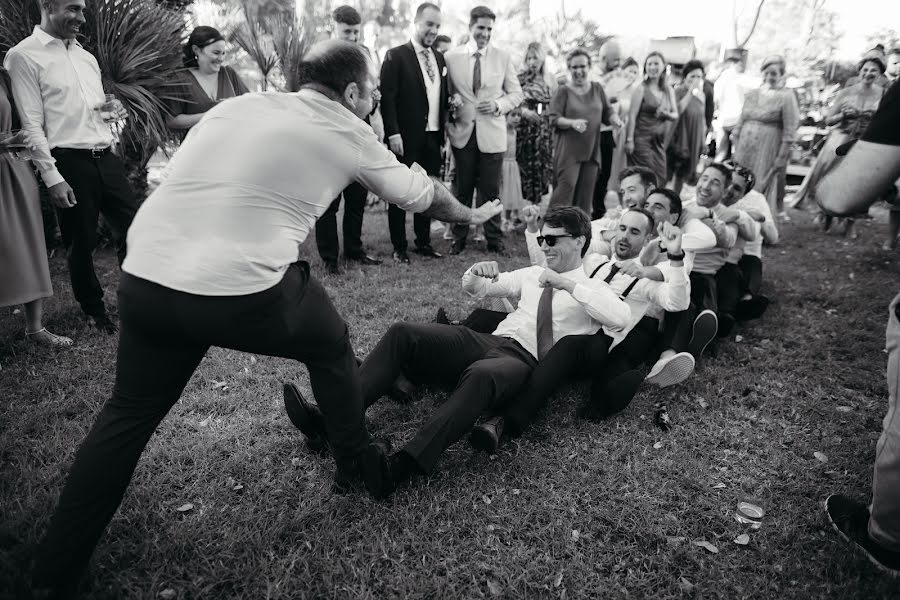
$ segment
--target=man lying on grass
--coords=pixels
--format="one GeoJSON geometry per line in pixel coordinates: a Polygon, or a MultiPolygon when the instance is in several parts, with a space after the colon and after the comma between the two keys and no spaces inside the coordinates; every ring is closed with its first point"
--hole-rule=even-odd
{"type": "MultiPolygon", "coordinates": [[[[462,286],[469,294],[480,297],[520,297],[519,305],[490,335],[461,327],[434,323],[422,324],[399,323],[392,326],[359,367],[366,407],[388,394],[400,374],[417,384],[440,384],[454,388],[447,400],[403,448],[389,457],[389,472],[394,486],[434,469],[442,452],[469,431],[483,412],[499,410],[506,402],[515,401],[532,371],[558,341],[572,335],[591,335],[602,329],[612,332],[627,328],[632,321],[631,309],[602,278],[590,278],[581,264],[591,238],[590,219],[580,208],[566,207],[549,211],[538,240],[546,255],[546,266],[534,266],[502,273],[495,261],[476,263],[463,275],[462,286]]],[[[306,401],[291,384],[285,385],[285,403],[291,421],[311,439],[331,439],[317,405],[306,401]]]]}

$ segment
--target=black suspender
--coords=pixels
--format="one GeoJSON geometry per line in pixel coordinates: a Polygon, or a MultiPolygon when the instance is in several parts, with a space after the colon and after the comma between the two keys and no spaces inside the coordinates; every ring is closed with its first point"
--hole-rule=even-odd
{"type": "MultiPolygon", "coordinates": [[[[637,284],[639,280],[638,278],[634,278],[632,282],[628,286],[620,296],[622,299],[626,298],[637,284]]],[[[590,275],[589,278],[593,279],[602,267],[611,262],[609,261],[605,261],[596,267],[590,275]]]]}
{"type": "Polygon", "coordinates": [[[589,278],[594,278],[594,277],[601,268],[610,262],[611,261],[605,261],[596,267],[591,274],[589,278]]]}

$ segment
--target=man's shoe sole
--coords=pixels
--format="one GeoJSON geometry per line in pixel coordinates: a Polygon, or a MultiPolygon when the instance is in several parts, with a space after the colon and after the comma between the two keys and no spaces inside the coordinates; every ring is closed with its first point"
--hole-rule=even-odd
{"type": "Polygon", "coordinates": [[[469,438],[470,445],[477,450],[485,452],[490,455],[497,454],[499,447],[499,441],[495,435],[488,429],[478,424],[471,432],[469,438]]]}
{"type": "Polygon", "coordinates": [[[664,366],[657,373],[649,375],[646,379],[647,383],[653,384],[663,388],[681,383],[691,376],[694,370],[696,362],[693,356],[690,353],[684,352],[672,356],[664,366]]]}
{"type": "Polygon", "coordinates": [[[714,312],[707,309],[700,313],[693,323],[692,336],[689,344],[688,351],[698,360],[708,346],[716,337],[718,329],[718,320],[714,312]]]}

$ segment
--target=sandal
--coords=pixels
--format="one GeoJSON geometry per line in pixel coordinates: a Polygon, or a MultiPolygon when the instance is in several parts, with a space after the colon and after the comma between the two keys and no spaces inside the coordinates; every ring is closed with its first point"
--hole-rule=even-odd
{"type": "Polygon", "coordinates": [[[73,345],[73,340],[67,337],[54,334],[50,332],[45,328],[43,328],[35,332],[25,332],[26,338],[31,340],[36,343],[50,346],[67,347],[73,345]]]}

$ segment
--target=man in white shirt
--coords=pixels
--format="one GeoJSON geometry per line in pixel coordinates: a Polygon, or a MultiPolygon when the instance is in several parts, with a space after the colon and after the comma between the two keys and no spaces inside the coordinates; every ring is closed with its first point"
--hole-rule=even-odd
{"type": "Polygon", "coordinates": [[[299,247],[337,193],[355,180],[389,202],[448,221],[483,222],[503,209],[495,202],[474,210],[459,204],[449,191],[418,168],[402,166],[362,119],[371,112],[378,83],[373,63],[357,44],[332,40],[313,45],[300,67],[301,91],[289,94],[248,94],[214,106],[191,130],[172,162],[169,175],[138,211],[128,237],[129,246],[119,290],[121,329],[115,389],[78,451],[47,535],[39,550],[34,574],[37,585],[62,592],[73,588],[105,526],[116,511],[144,447],[211,346],[296,359],[308,367],[312,389],[320,401],[336,460],[335,489],[340,492],[362,482],[375,495],[383,494],[389,481],[386,457],[380,447],[370,443],[363,415],[363,390],[346,323],[335,310],[324,288],[311,276],[308,263],[299,260],[299,247]]]}
{"type": "MultiPolygon", "coordinates": [[[[683,263],[684,254],[681,250],[681,231],[670,222],[656,224],[652,215],[638,207],[624,214],[620,220],[611,255],[586,254],[583,265],[585,274],[590,280],[603,282],[629,306],[631,317],[624,328],[604,328],[592,335],[570,335],[560,341],[539,363],[518,395],[510,398],[499,413],[473,429],[472,440],[473,446],[494,454],[505,433],[519,436],[536,417],[552,395],[562,385],[575,379],[590,378],[592,382],[590,396],[578,409],[578,416],[592,420],[604,419],[624,409],[633,397],[642,378],[636,369],[648,356],[658,337],[659,321],[655,311],[684,311],[689,306],[690,284],[683,263]],[[664,270],[666,281],[660,282],[628,275],[627,266],[638,263],[640,251],[657,231],[667,241],[672,268],[664,270]]],[[[530,226],[525,234],[532,263],[540,267],[552,256],[553,246],[546,248],[536,243],[540,239],[530,226]]]]}
{"type": "MultiPolygon", "coordinates": [[[[443,55],[432,48],[441,24],[442,15],[438,6],[427,2],[418,7],[414,22],[414,35],[408,43],[387,50],[381,69],[381,109],[388,145],[402,163],[408,165],[418,163],[432,176],[439,177],[442,164],[441,152],[444,141],[444,124],[446,120],[448,92],[447,70],[443,55]]],[[[407,251],[406,212],[392,204],[388,209],[388,223],[395,262],[408,264],[410,260],[407,251]]],[[[415,252],[424,257],[439,259],[443,257],[431,245],[431,219],[422,215],[413,215],[413,226],[415,233],[415,252]]]]}
{"type": "Polygon", "coordinates": [[[746,93],[753,87],[744,73],[745,67],[742,57],[732,56],[726,59],[726,67],[714,84],[714,100],[718,115],[718,123],[720,128],[717,138],[717,152],[716,161],[721,162],[730,159],[732,153],[731,134],[740,117],[746,93]]]}
{"type": "MultiPolygon", "coordinates": [[[[387,394],[401,373],[416,384],[441,384],[455,387],[448,399],[406,445],[391,457],[391,475],[396,485],[418,474],[432,472],[443,451],[470,430],[480,415],[516,397],[535,365],[552,351],[554,344],[573,335],[590,335],[602,329],[615,331],[628,327],[631,321],[631,311],[614,290],[600,280],[589,278],[582,263],[582,256],[591,238],[588,215],[575,206],[548,211],[540,239],[546,251],[546,266],[534,266],[502,273],[495,261],[474,264],[462,277],[463,289],[476,298],[520,296],[518,307],[503,320],[491,334],[479,333],[465,327],[432,323],[424,324],[398,323],[392,326],[367,356],[360,369],[367,406],[387,394]]],[[[295,411],[304,410],[308,416],[296,425],[309,436],[322,436],[323,430],[315,405],[297,397],[295,411]]]]}
{"type": "MultiPolygon", "coordinates": [[[[100,331],[113,335],[118,328],[108,315],[103,300],[104,292],[94,269],[93,256],[97,241],[98,218],[101,213],[113,233],[120,262],[124,259],[126,251],[125,238],[137,207],[134,193],[127,180],[122,162],[111,150],[114,139],[110,125],[103,120],[99,109],[106,104],[98,61],[75,40],[84,21],[84,0],[47,0],[41,2],[41,24],[27,37],[7,53],[4,64],[11,77],[12,91],[24,128],[28,130],[36,145],[33,159],[49,192],[50,199],[57,208],[63,236],[71,242],[68,259],[73,294],[84,312],[100,331]]],[[[128,115],[117,100],[107,107],[113,118],[121,119],[128,115]]]]}
{"type": "MultiPolygon", "coordinates": [[[[510,55],[503,49],[490,45],[496,15],[486,6],[476,6],[470,13],[470,42],[446,52],[445,56],[452,93],[461,103],[455,110],[448,125],[448,134],[455,159],[457,196],[464,205],[471,205],[474,191],[478,188],[477,202],[481,203],[499,196],[503,156],[507,149],[507,132],[505,115],[522,102],[523,96],[514,64],[510,55]]],[[[484,225],[484,230],[488,251],[504,253],[500,216],[484,225]]],[[[449,254],[458,254],[465,249],[469,228],[457,224],[452,230],[454,237],[449,254]]]]}
{"type": "MultiPolygon", "coordinates": [[[[328,272],[332,274],[340,274],[339,256],[340,252],[340,243],[338,237],[337,213],[343,198],[344,204],[342,228],[345,259],[364,265],[381,265],[381,260],[370,255],[365,251],[361,236],[368,190],[357,182],[353,182],[337,196],[329,207],[315,224],[317,250],[328,272]]],[[[361,16],[356,9],[348,5],[341,5],[332,11],[332,38],[357,44],[368,53],[368,49],[360,43],[361,16]]],[[[373,116],[380,116],[376,109],[372,115],[367,115],[366,120],[375,127],[371,120],[373,116]]]]}

